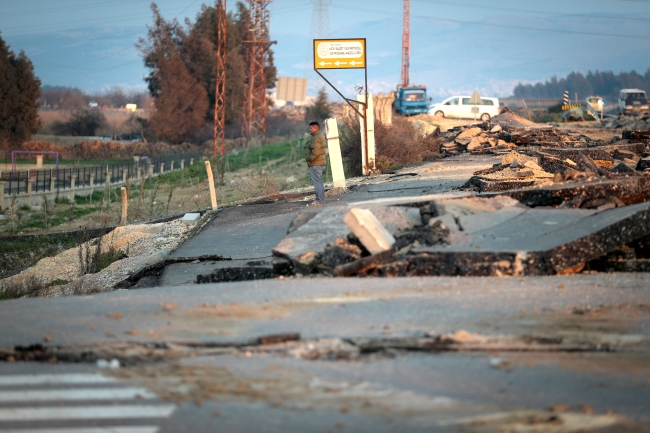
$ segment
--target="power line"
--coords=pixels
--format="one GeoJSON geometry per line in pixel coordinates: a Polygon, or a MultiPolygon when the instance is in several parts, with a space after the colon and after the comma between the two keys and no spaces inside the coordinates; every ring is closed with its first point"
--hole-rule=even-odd
{"type": "Polygon", "coordinates": [[[498,10],[514,12],[521,12],[566,17],[579,17],[603,19],[635,21],[643,21],[645,22],[650,21],[650,19],[640,18],[606,16],[583,14],[569,14],[553,12],[548,12],[539,10],[521,9],[481,5],[455,2],[440,0],[414,0],[419,2],[426,3],[442,4],[449,5],[475,8],[493,10],[498,10]]]}
{"type": "MultiPolygon", "coordinates": [[[[135,21],[141,21],[142,18],[150,16],[151,12],[147,11],[148,12],[134,13],[123,15],[117,15],[106,17],[99,17],[92,19],[86,19],[83,21],[84,27],[68,27],[72,24],[78,24],[78,21],[59,22],[54,24],[31,25],[27,28],[23,25],[16,27],[5,28],[3,32],[14,30],[24,30],[31,35],[34,29],[44,29],[45,32],[50,31],[60,31],[67,30],[72,31],[90,27],[87,25],[96,23],[100,24],[125,23],[135,21]]],[[[174,8],[166,10],[168,13],[180,10],[180,11],[172,20],[177,18],[198,1],[199,0],[194,0],[189,5],[184,8],[174,8]]]]}
{"type": "MultiPolygon", "coordinates": [[[[650,39],[650,36],[644,36],[628,35],[607,33],[589,32],[555,29],[542,28],[526,26],[521,26],[502,24],[498,24],[483,22],[470,21],[439,18],[428,16],[416,15],[415,18],[444,22],[449,22],[459,24],[467,24],[493,27],[510,28],[526,30],[540,31],[557,33],[578,34],[591,36],[627,38],[638,39],[650,39]]],[[[348,5],[333,4],[333,6],[343,8],[346,10],[355,10],[382,14],[387,15],[400,15],[393,12],[380,11],[375,9],[368,9],[355,7],[348,5]]]]}
{"type": "Polygon", "coordinates": [[[93,3],[84,3],[83,5],[71,6],[67,6],[55,8],[32,10],[27,10],[9,13],[0,13],[0,17],[13,17],[25,15],[33,16],[39,14],[48,14],[52,12],[59,12],[72,10],[89,9],[96,9],[95,6],[103,6],[101,7],[113,6],[122,4],[145,3],[149,2],[151,0],[120,0],[118,1],[105,1],[93,3]]]}

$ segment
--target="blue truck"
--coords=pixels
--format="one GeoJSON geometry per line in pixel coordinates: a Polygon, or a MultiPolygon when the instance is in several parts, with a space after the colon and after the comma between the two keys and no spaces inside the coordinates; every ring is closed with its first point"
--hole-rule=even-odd
{"type": "Polygon", "coordinates": [[[410,86],[406,87],[398,87],[396,92],[395,99],[393,103],[393,109],[395,113],[405,116],[417,115],[418,114],[428,114],[428,104],[429,98],[427,98],[426,87],[424,86],[410,86]]]}

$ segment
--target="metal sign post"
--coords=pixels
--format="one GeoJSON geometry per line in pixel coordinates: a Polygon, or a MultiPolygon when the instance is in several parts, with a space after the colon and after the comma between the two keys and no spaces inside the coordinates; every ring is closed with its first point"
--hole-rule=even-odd
{"type": "Polygon", "coordinates": [[[482,102],[477,90],[475,90],[472,95],[469,102],[475,106],[473,108],[472,106],[472,111],[474,114],[474,120],[478,119],[477,118],[478,109],[477,105],[481,104],[482,102]]]}
{"type": "MultiPolygon", "coordinates": [[[[368,101],[367,69],[366,64],[366,38],[356,38],[354,39],[313,39],[313,48],[314,70],[322,79],[344,99],[361,118],[367,119],[368,101]],[[318,71],[327,69],[364,69],[364,86],[365,98],[363,102],[351,99],[346,97],[318,71]],[[361,113],[353,103],[360,104],[363,106],[363,113],[361,113]]],[[[364,132],[364,144],[366,147],[364,166],[364,173],[367,172],[369,163],[367,150],[368,142],[368,127],[365,123],[364,132]]]]}

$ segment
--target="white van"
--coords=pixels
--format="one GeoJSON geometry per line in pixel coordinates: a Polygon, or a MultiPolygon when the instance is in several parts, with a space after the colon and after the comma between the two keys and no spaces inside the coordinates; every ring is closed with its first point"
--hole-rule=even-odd
{"type": "MultiPolygon", "coordinates": [[[[471,96],[453,96],[431,106],[429,110],[429,115],[450,118],[459,118],[474,119],[475,115],[472,109],[475,105],[470,103],[471,96]]],[[[499,98],[481,97],[481,104],[477,104],[478,112],[475,117],[482,121],[486,121],[499,114],[499,98]]]]}
{"type": "Polygon", "coordinates": [[[645,91],[638,89],[622,89],[619,94],[618,103],[618,110],[620,115],[629,114],[641,114],[648,113],[648,102],[645,91]]]}

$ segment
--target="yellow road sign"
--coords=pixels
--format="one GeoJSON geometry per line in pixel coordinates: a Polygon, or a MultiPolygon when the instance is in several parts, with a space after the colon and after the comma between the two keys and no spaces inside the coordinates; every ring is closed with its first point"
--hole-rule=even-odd
{"type": "Polygon", "coordinates": [[[314,39],[314,69],[358,69],[366,67],[366,52],[365,48],[366,42],[365,38],[357,39],[314,39]]]}

